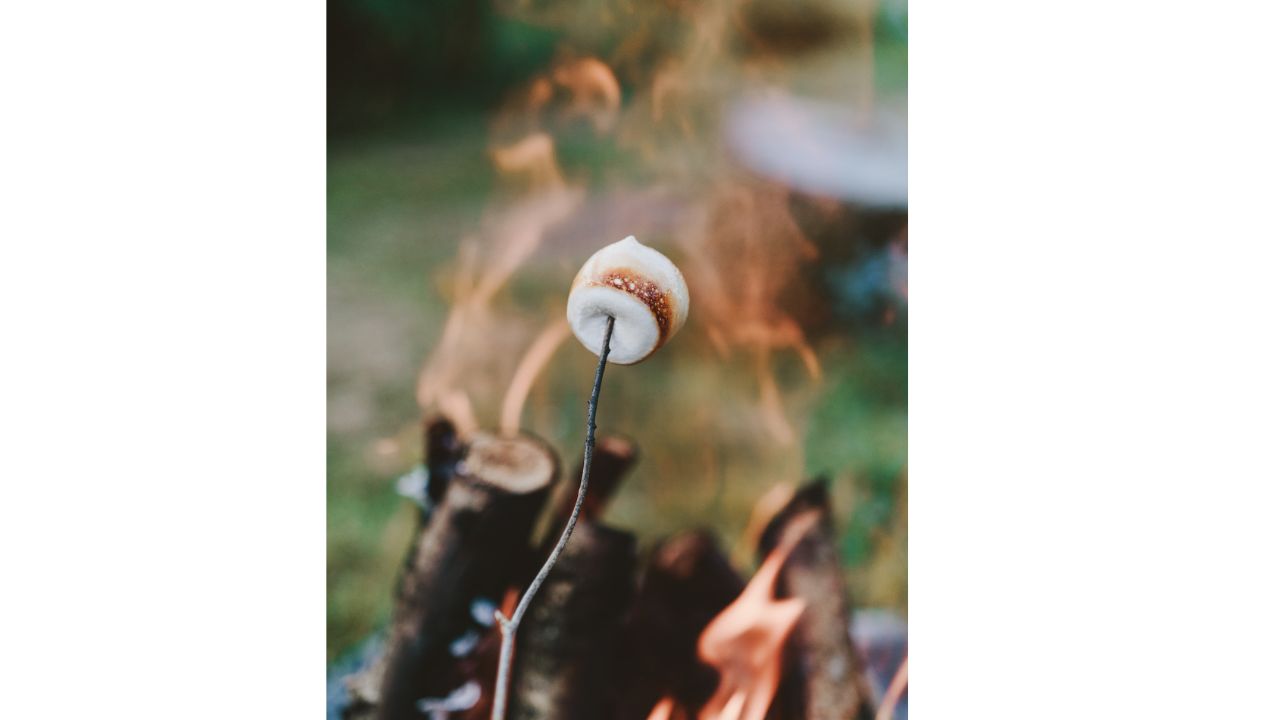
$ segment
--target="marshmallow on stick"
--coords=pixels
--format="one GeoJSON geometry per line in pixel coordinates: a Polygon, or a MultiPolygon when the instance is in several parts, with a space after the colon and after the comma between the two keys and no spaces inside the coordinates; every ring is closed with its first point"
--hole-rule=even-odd
{"type": "Polygon", "coordinates": [[[648,357],[678,331],[687,317],[689,300],[687,286],[679,270],[662,254],[639,243],[632,235],[602,249],[588,259],[573,281],[568,301],[567,316],[570,327],[581,342],[599,357],[592,391],[587,406],[587,430],[580,483],[577,498],[559,540],[521,598],[510,619],[498,611],[496,617],[501,635],[499,662],[490,716],[491,720],[504,720],[511,677],[515,638],[520,624],[534,597],[568,543],[586,496],[593,452],[596,410],[607,359],[622,364],[634,364],[648,357]]]}
{"type": "Polygon", "coordinates": [[[567,305],[567,317],[574,334],[587,349],[598,355],[601,351],[607,318],[615,318],[608,361],[624,365],[638,363],[656,351],[678,331],[687,318],[689,303],[688,288],[680,271],[666,256],[629,236],[599,250],[587,260],[573,281],[567,305]]]}

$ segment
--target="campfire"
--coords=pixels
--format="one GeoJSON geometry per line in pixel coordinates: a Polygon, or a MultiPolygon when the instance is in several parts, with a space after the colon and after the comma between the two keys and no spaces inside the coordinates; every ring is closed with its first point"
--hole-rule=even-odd
{"type": "MultiPolygon", "coordinates": [[[[581,292],[626,287],[647,301],[657,323],[653,333],[615,337],[615,362],[638,362],[663,345],[688,313],[694,347],[662,368],[691,367],[702,376],[627,383],[615,398],[625,423],[602,422],[580,520],[517,629],[504,717],[524,720],[844,720],[889,717],[906,676],[902,653],[885,655],[891,668],[870,667],[850,632],[855,607],[837,542],[831,485],[804,472],[807,413],[825,391],[831,347],[846,353],[840,322],[899,329],[906,298],[905,180],[882,168],[905,168],[905,150],[869,89],[873,73],[862,78],[855,108],[795,98],[786,91],[764,18],[742,17],[734,1],[679,6],[690,32],[668,47],[662,25],[645,23],[609,58],[563,52],[510,95],[491,121],[487,152],[497,187],[480,227],[463,238],[443,286],[448,316],[416,383],[416,399],[424,414],[422,469],[402,479],[399,489],[418,503],[417,523],[394,587],[395,606],[381,643],[344,682],[344,718],[490,718],[500,697],[505,620],[514,614],[572,514],[579,472],[562,473],[563,424],[550,408],[579,404],[563,378],[575,365],[556,358],[574,336],[594,351],[603,321],[578,307],[513,297],[522,274],[561,279],[567,261],[604,238],[657,238],[689,279],[680,314],[659,309],[673,297],[603,265],[581,292]],[[605,523],[605,512],[643,449],[655,460],[654,475],[704,490],[715,476],[725,485],[752,465],[757,508],[737,544],[691,518],[632,517],[630,525],[605,523]],[[563,150],[584,138],[629,152],[637,179],[590,182],[563,150]],[[725,44],[744,24],[752,63],[738,63],[725,44]],[[639,427],[669,429],[646,448],[619,434],[639,427]],[[775,470],[783,485],[756,494],[759,478],[775,470]],[[670,462],[672,439],[682,442],[683,462],[670,462]]],[[[883,497],[867,505],[883,527],[883,497]]],[[[840,514],[859,499],[844,496],[840,514]]]]}
{"type": "MultiPolygon", "coordinates": [[[[674,535],[648,551],[644,565],[633,533],[601,522],[604,509],[634,463],[640,450],[626,438],[606,435],[599,439],[581,520],[519,631],[508,718],[559,720],[741,720],[874,718],[876,704],[848,628],[852,603],[843,588],[826,485],[821,479],[796,489],[753,540],[762,561],[753,577],[744,581],[711,535],[697,530],[674,535]]],[[[454,423],[440,416],[426,423],[424,434],[425,467],[411,491],[420,504],[419,525],[397,583],[396,607],[384,650],[370,666],[347,680],[346,718],[489,718],[500,638],[493,610],[512,611],[517,593],[529,583],[572,507],[572,495],[551,502],[560,473],[560,460],[545,442],[529,434],[458,433],[454,423]],[[544,511],[554,520],[540,537],[533,529],[544,511]]]]}

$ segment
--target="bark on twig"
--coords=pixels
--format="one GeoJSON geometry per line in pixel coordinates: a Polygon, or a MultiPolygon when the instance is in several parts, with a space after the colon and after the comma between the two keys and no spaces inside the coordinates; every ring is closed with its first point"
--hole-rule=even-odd
{"type": "Polygon", "coordinates": [[[759,554],[762,559],[775,547],[791,522],[810,510],[820,510],[823,520],[807,532],[785,563],[776,588],[776,596],[803,598],[806,608],[788,644],[790,662],[771,711],[771,716],[788,719],[821,720],[871,720],[874,713],[871,692],[863,671],[863,662],[854,645],[850,634],[851,604],[844,582],[839,555],[834,542],[830,502],[825,480],[818,480],[800,489],[788,504],[767,525],[761,537],[759,554]]]}
{"type": "Polygon", "coordinates": [[[474,630],[473,606],[479,599],[495,607],[527,550],[532,523],[545,502],[558,467],[554,453],[541,442],[528,437],[502,438],[480,435],[474,439],[417,540],[412,559],[399,592],[389,637],[376,716],[384,720],[423,717],[416,704],[423,698],[443,698],[458,687],[456,641],[474,630]]]}

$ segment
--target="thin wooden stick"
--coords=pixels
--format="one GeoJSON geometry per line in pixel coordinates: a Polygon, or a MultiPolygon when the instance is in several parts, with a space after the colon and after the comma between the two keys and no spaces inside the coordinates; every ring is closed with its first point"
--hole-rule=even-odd
{"type": "Polygon", "coordinates": [[[491,720],[504,720],[512,670],[511,666],[518,627],[534,597],[565,548],[581,511],[587,488],[595,440],[595,419],[600,391],[615,319],[608,317],[602,347],[587,410],[587,428],[583,459],[583,467],[577,499],[562,535],[546,561],[522,597],[510,619],[506,618],[500,610],[495,613],[502,639],[491,720]]]}

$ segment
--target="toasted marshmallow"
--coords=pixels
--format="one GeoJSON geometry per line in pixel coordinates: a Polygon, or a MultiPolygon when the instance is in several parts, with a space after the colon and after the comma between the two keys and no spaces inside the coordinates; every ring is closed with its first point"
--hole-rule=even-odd
{"type": "Polygon", "coordinates": [[[616,318],[610,344],[609,361],[620,364],[633,364],[642,361],[668,341],[682,326],[687,318],[689,303],[688,288],[680,271],[665,255],[629,237],[601,249],[588,259],[573,281],[567,305],[567,318],[576,337],[591,352],[600,354],[608,317],[616,318]]]}

